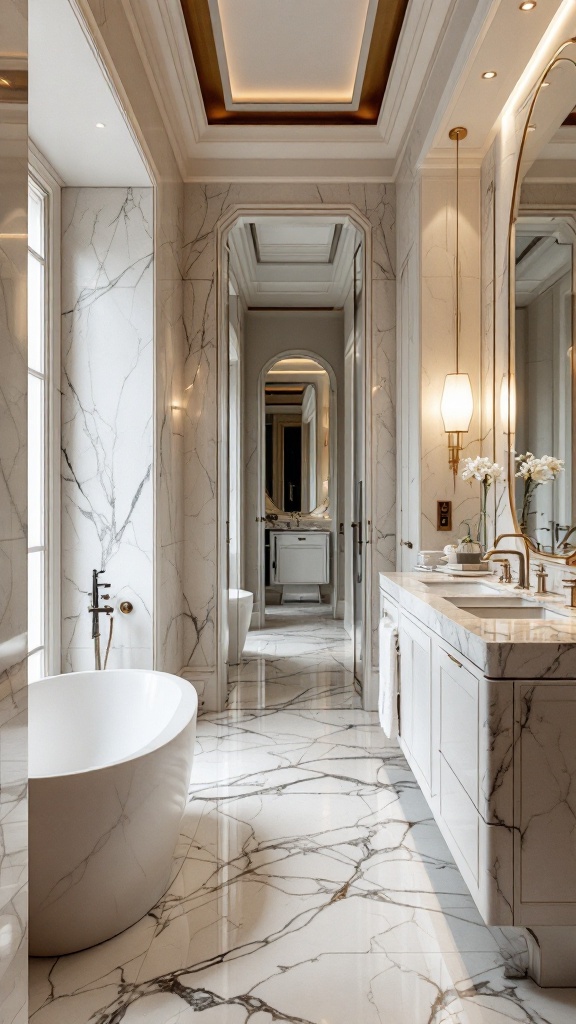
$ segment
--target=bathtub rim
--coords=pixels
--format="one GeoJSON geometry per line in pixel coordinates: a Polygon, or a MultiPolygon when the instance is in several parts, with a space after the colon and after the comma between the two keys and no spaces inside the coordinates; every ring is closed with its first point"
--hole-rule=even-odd
{"type": "Polygon", "coordinates": [[[117,766],[141,759],[159,750],[178,737],[197,718],[198,706],[198,695],[193,685],[179,676],[151,669],[109,669],[105,670],[86,670],[78,672],[59,673],[36,680],[27,684],[31,689],[49,681],[79,677],[90,677],[117,674],[137,676],[148,674],[173,680],[178,684],[182,699],[167,725],[148,743],[124,757],[72,771],[37,774],[28,774],[28,783],[77,777],[111,770],[117,766]]]}

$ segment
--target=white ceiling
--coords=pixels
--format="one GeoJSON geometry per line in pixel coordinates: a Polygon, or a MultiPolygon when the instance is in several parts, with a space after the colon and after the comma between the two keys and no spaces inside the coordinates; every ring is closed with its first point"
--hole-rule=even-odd
{"type": "Polygon", "coordinates": [[[230,234],[231,270],[246,305],[250,308],[291,307],[306,308],[341,308],[351,284],[352,265],[355,231],[344,219],[316,218],[255,217],[239,220],[230,234]],[[332,262],[329,262],[336,226],[341,227],[332,262]],[[262,262],[258,262],[253,236],[257,237],[262,262]]]}
{"type": "Polygon", "coordinates": [[[69,0],[28,0],[29,24],[29,133],[32,140],[66,185],[89,186],[144,186],[150,184],[150,178],[130,128],[109,85],[103,68],[91,45],[69,0]],[[98,122],[104,123],[105,128],[96,128],[98,122]]]}
{"type": "Polygon", "coordinates": [[[316,110],[328,104],[330,109],[357,109],[378,0],[290,0],[289,6],[282,0],[209,0],[221,74],[229,109],[283,109],[283,105],[313,105],[316,110]]]}
{"type": "Polygon", "coordinates": [[[493,138],[501,115],[537,48],[546,44],[547,32],[555,17],[566,12],[566,38],[571,35],[570,8],[575,12],[572,0],[542,0],[529,13],[519,10],[519,0],[501,0],[494,4],[459,80],[455,82],[451,98],[434,139],[433,156],[450,160],[455,145],[448,137],[449,130],[456,125],[464,125],[468,130],[468,136],[461,148],[461,157],[475,163],[481,160],[493,138]],[[488,80],[481,78],[485,71],[496,71],[496,77],[488,80]]]}

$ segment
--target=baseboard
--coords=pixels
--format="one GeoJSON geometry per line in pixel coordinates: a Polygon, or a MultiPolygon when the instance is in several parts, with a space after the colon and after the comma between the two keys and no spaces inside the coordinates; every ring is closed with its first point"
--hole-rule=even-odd
{"type": "Polygon", "coordinates": [[[338,600],[336,607],[336,613],[335,618],[339,620],[344,620],[345,604],[345,600],[338,600]]]}

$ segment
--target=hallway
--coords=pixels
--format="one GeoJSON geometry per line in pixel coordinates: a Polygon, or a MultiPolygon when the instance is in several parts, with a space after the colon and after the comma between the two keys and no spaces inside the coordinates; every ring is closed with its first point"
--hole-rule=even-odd
{"type": "Polygon", "coordinates": [[[353,676],[353,646],[341,620],[333,619],[325,606],[277,606],[266,607],[266,624],[263,629],[249,631],[241,665],[229,669],[228,709],[240,710],[257,708],[312,709],[361,708],[361,697],[353,676]]]}
{"type": "Polygon", "coordinates": [[[191,797],[184,821],[176,876],[167,894],[147,917],[121,935],[90,950],[62,958],[31,961],[30,1020],[35,1024],[269,1024],[508,1024],[571,1024],[576,1014],[574,990],[540,990],[533,982],[515,979],[524,955],[501,930],[485,928],[401,753],[385,741],[375,715],[357,710],[300,709],[229,712],[200,718],[191,797]]]}

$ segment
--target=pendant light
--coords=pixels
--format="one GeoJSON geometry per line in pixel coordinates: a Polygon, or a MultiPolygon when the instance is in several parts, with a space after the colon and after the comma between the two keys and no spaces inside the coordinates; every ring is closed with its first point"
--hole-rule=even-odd
{"type": "Polygon", "coordinates": [[[456,288],[456,363],[455,372],[446,375],[441,402],[441,413],[445,430],[448,436],[449,464],[455,479],[457,474],[460,456],[463,447],[462,435],[468,432],[473,413],[473,396],[469,375],[460,371],[459,361],[460,335],[460,314],[459,287],[460,273],[459,250],[459,142],[467,137],[467,128],[457,127],[450,130],[449,138],[456,143],[456,241],[455,264],[456,288]]]}

